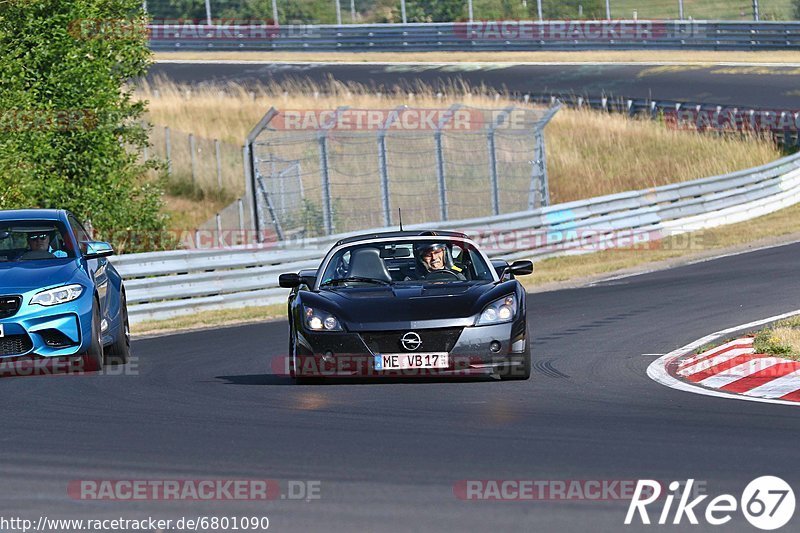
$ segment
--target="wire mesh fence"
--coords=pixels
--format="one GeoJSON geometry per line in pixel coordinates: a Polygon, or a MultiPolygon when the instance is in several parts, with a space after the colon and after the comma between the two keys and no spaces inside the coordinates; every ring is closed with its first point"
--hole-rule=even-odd
{"type": "Polygon", "coordinates": [[[180,194],[187,195],[199,194],[205,197],[213,197],[234,198],[244,193],[243,151],[241,147],[214,139],[202,138],[189,133],[162,126],[153,126],[150,131],[150,145],[145,156],[149,159],[156,159],[162,162],[167,175],[169,188],[180,194]]]}
{"type": "Polygon", "coordinates": [[[296,24],[317,24],[454,22],[475,20],[598,19],[684,19],[707,20],[794,20],[800,16],[800,4],[795,0],[523,0],[512,2],[502,0],[233,0],[149,0],[142,3],[155,21],[193,20],[199,23],[217,24],[234,21],[256,20],[267,23],[296,24]]]}
{"type": "Polygon", "coordinates": [[[279,238],[312,237],[371,228],[397,226],[401,211],[403,224],[453,220],[521,211],[546,205],[548,201],[543,129],[560,107],[534,108],[477,109],[458,104],[446,109],[422,109],[403,107],[395,109],[271,110],[252,144],[254,192],[259,232],[274,231],[279,238]]]}

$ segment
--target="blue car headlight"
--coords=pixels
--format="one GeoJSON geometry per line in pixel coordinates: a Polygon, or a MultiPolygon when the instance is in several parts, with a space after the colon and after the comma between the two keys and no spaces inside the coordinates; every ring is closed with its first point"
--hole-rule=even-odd
{"type": "Polygon", "coordinates": [[[509,322],[513,320],[517,311],[517,300],[515,295],[511,294],[494,301],[485,307],[481,314],[476,322],[476,326],[489,325],[509,322]]]}
{"type": "Polygon", "coordinates": [[[73,284],[54,288],[39,292],[31,298],[30,305],[52,306],[72,301],[80,297],[84,289],[81,285],[73,284]]]}
{"type": "Polygon", "coordinates": [[[342,331],[341,325],[338,319],[332,314],[322,310],[315,308],[304,306],[304,324],[306,328],[312,331],[342,331]]]}

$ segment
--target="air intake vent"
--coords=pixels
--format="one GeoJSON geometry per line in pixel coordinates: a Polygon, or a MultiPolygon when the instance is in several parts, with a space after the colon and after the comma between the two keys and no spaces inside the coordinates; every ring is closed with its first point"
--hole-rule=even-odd
{"type": "Polygon", "coordinates": [[[0,356],[10,356],[21,355],[32,349],[32,343],[28,335],[7,335],[3,337],[0,337],[0,356]]]}

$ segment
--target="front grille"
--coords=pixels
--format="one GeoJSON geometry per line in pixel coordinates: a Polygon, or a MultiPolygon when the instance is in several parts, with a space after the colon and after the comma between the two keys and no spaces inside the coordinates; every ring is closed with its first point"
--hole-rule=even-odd
{"type": "Polygon", "coordinates": [[[21,296],[0,296],[0,319],[2,319],[10,317],[17,313],[21,305],[21,296]]]}
{"type": "Polygon", "coordinates": [[[3,337],[0,337],[0,356],[11,356],[20,355],[26,353],[33,348],[30,336],[23,334],[21,335],[7,335],[3,337]]]}
{"type": "Polygon", "coordinates": [[[360,334],[367,347],[374,353],[400,353],[409,352],[401,344],[400,339],[411,330],[420,335],[423,344],[415,352],[450,352],[455,345],[463,329],[459,327],[457,328],[427,329],[375,332],[365,332],[360,334]]]}

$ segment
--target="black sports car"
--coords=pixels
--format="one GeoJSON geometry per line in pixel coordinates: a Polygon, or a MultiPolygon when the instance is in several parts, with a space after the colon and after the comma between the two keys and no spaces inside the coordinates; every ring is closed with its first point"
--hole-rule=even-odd
{"type": "Polygon", "coordinates": [[[527,331],[525,290],[513,276],[531,274],[533,267],[531,261],[489,260],[465,234],[440,231],[403,231],[356,236],[338,241],[323,259],[319,269],[280,275],[280,286],[292,289],[289,299],[289,321],[290,333],[288,371],[294,379],[355,376],[454,376],[476,374],[492,374],[504,379],[529,379],[531,365],[529,336],[527,331]]]}

